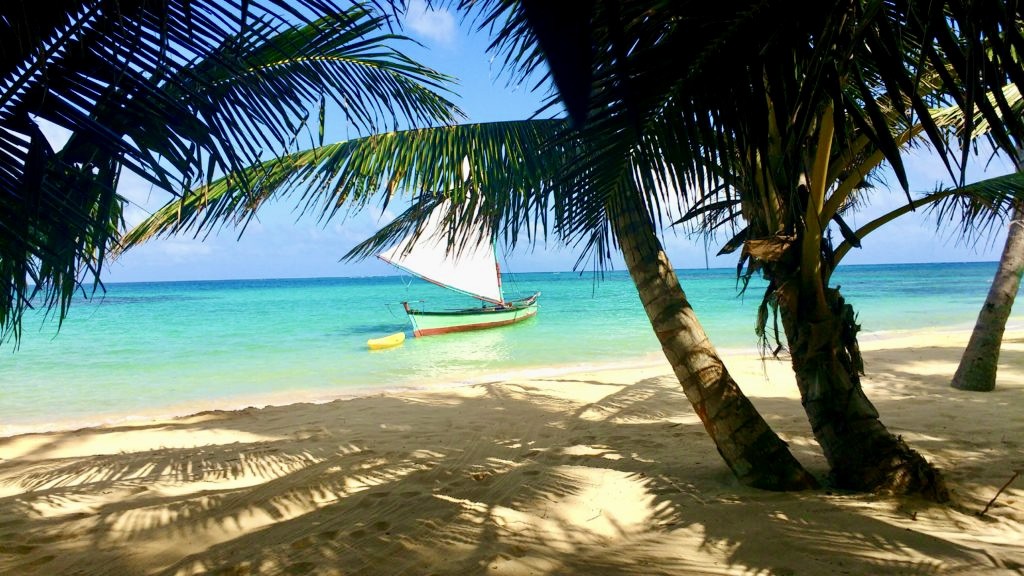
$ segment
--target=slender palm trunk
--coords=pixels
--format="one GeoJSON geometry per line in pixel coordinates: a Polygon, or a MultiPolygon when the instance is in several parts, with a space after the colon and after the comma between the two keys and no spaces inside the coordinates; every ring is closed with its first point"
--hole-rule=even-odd
{"type": "Polygon", "coordinates": [[[775,294],[791,354],[793,367],[804,407],[813,431],[831,467],[831,479],[837,487],[854,490],[902,494],[918,494],[936,501],[947,501],[949,495],[941,474],[918,453],[910,448],[902,439],[889,432],[879,419],[879,414],[864,393],[859,378],[862,366],[856,339],[857,326],[852,306],[846,304],[837,289],[824,289],[825,310],[821,310],[801,297],[794,274],[790,282],[781,282],[775,294]]]}
{"type": "Polygon", "coordinates": [[[797,490],[816,487],[816,481],[791,454],[786,444],[774,433],[731,377],[696,317],[665,254],[650,222],[633,214],[614,217],[613,225],[629,271],[636,286],[645,310],[664,352],[680,382],[685,393],[725,461],[742,483],[769,490],[797,490]]]}
{"type": "Polygon", "coordinates": [[[954,388],[973,391],[990,391],[995,388],[998,363],[1003,334],[1024,272],[1024,204],[1017,203],[998,269],[985,302],[979,313],[976,324],[951,384],[954,388]]]}

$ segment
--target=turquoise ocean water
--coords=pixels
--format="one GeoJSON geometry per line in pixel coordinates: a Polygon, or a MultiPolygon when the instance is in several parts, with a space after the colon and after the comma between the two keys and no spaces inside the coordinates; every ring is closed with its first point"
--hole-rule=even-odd
{"type": "MultiPolygon", "coordinates": [[[[40,313],[28,317],[20,350],[7,343],[0,349],[0,435],[29,430],[60,428],[247,405],[324,399],[377,389],[487,380],[522,371],[593,366],[659,358],[660,351],[626,271],[612,271],[599,280],[589,273],[528,273],[506,278],[506,293],[543,291],[538,318],[500,329],[407,340],[403,347],[369,352],[365,340],[403,330],[412,335],[400,301],[425,300],[432,307],[471,305],[473,301],[407,277],[140,283],[108,285],[105,296],[76,303],[60,331],[40,313]]],[[[995,271],[995,263],[852,266],[839,270],[834,278],[857,311],[865,333],[920,328],[964,328],[972,325],[995,271]]],[[[755,279],[745,296],[738,296],[733,269],[680,270],[682,284],[717,347],[754,349],[754,315],[765,284],[755,279]]]]}

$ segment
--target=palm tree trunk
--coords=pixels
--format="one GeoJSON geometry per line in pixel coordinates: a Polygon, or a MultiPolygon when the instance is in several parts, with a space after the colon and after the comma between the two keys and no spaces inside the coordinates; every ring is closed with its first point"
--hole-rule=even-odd
{"type": "Polygon", "coordinates": [[[742,483],[767,490],[797,490],[817,487],[817,482],[791,454],[786,444],[774,433],[731,377],[696,317],[649,221],[632,213],[613,217],[613,226],[627,266],[657,337],[686,395],[727,464],[742,483]]]}
{"type": "Polygon", "coordinates": [[[1015,208],[1013,218],[1010,224],[1007,238],[997,271],[985,302],[979,313],[976,324],[951,384],[954,388],[972,391],[991,391],[995,388],[998,363],[1003,334],[1024,272],[1024,204],[1018,203],[1015,208]]]}
{"type": "Polygon", "coordinates": [[[929,499],[941,502],[948,500],[949,494],[941,474],[918,453],[910,448],[902,439],[891,434],[879,419],[879,414],[864,393],[859,378],[862,367],[856,336],[857,327],[852,306],[846,304],[837,289],[824,289],[825,309],[812,311],[807,299],[802,299],[795,279],[799,275],[791,275],[792,281],[779,283],[775,295],[789,346],[793,367],[805,410],[815,435],[831,467],[831,480],[837,487],[854,490],[901,494],[919,494],[929,499]]]}

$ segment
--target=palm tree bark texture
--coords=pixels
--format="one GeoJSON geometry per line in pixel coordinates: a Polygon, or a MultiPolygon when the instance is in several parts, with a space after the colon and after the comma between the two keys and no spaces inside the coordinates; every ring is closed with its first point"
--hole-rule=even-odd
{"type": "Polygon", "coordinates": [[[683,390],[726,463],[743,484],[770,490],[798,490],[816,487],[818,483],[791,454],[786,443],[775,434],[732,378],[699,322],[655,233],[652,223],[634,210],[625,209],[611,214],[613,228],[630,274],[636,286],[644,308],[665,354],[682,386],[683,390]]]}
{"type": "MultiPolygon", "coordinates": [[[[782,323],[801,400],[813,432],[829,464],[832,485],[843,489],[898,494],[919,494],[934,501],[947,501],[950,496],[940,473],[918,453],[886,429],[859,382],[864,370],[856,335],[859,328],[853,308],[829,282],[834,266],[834,250],[826,228],[837,197],[828,197],[830,171],[836,137],[832,104],[827,104],[812,126],[786,134],[793,126],[782,121],[775,124],[779,142],[798,142],[804,158],[796,164],[776,161],[793,157],[777,150],[777,158],[762,169],[758,155],[751,155],[747,192],[741,208],[751,227],[751,239],[744,242],[744,254],[769,282],[764,304],[774,306],[782,323]]],[[[759,328],[765,337],[766,314],[760,315],[759,328]]],[[[790,113],[775,111],[782,118],[788,118],[790,113]]]]}
{"type": "Polygon", "coordinates": [[[954,388],[972,391],[992,391],[996,385],[997,368],[1002,340],[1006,324],[1019,288],[1024,267],[1024,204],[1018,203],[1015,207],[1003,252],[994,278],[985,302],[980,311],[970,339],[951,384],[954,388]]]}
{"type": "Polygon", "coordinates": [[[853,306],[845,302],[838,289],[826,287],[821,274],[815,274],[808,285],[799,268],[799,260],[792,252],[765,265],[765,274],[774,289],[773,297],[781,318],[802,403],[815,436],[831,468],[831,481],[838,488],[898,494],[916,493],[942,503],[950,498],[942,475],[926,460],[898,437],[889,432],[879,418],[879,413],[864,393],[860,380],[863,368],[856,337],[857,329],[853,306]]]}

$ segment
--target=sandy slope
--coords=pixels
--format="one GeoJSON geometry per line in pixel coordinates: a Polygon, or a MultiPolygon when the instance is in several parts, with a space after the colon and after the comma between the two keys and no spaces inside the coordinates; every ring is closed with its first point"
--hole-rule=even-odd
{"type": "MultiPolygon", "coordinates": [[[[966,334],[936,333],[865,338],[868,392],[888,425],[945,470],[957,501],[953,506],[932,506],[919,501],[823,491],[794,494],[767,493],[739,486],[725,468],[665,365],[480,384],[471,387],[385,394],[328,403],[206,413],[176,420],[0,439],[0,574],[252,574],[1017,574],[1024,570],[1024,477],[1011,484],[984,518],[976,515],[1015,471],[1024,467],[1024,333],[1008,334],[997,392],[968,394],[947,387],[966,334]]],[[[811,437],[786,365],[733,354],[726,361],[748,394],[809,469],[823,474],[824,462],[811,437]]]]}

